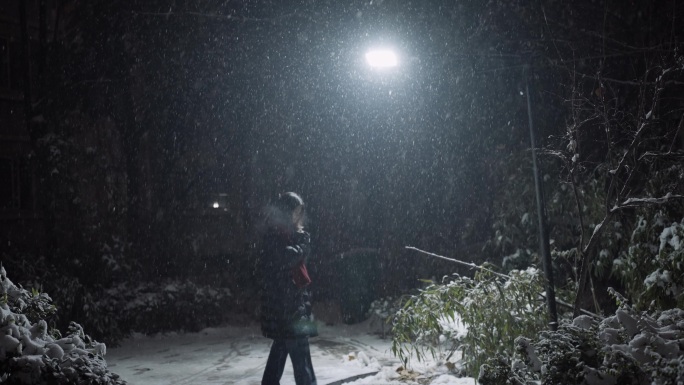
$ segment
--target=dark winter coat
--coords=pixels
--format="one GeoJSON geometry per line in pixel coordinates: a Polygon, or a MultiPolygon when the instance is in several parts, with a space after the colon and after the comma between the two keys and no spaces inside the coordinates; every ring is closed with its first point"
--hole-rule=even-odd
{"type": "Polygon", "coordinates": [[[306,287],[300,288],[293,282],[292,270],[300,261],[308,259],[310,246],[310,235],[305,232],[285,232],[270,228],[264,236],[261,252],[261,282],[262,290],[261,313],[261,328],[264,336],[272,339],[293,338],[318,335],[311,311],[310,292],[306,287]]]}

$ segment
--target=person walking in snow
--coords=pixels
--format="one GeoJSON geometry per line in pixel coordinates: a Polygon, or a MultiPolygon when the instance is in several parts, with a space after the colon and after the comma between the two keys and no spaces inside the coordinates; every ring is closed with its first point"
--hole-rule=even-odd
{"type": "Polygon", "coordinates": [[[295,192],[287,192],[279,195],[275,203],[267,208],[260,255],[261,287],[262,291],[261,306],[261,329],[264,336],[273,340],[262,379],[262,385],[278,385],[283,373],[288,354],[291,360],[297,385],[317,385],[310,353],[309,338],[318,335],[311,311],[310,294],[307,286],[311,283],[305,264],[309,255],[310,235],[304,229],[305,208],[303,199],[295,192]]]}

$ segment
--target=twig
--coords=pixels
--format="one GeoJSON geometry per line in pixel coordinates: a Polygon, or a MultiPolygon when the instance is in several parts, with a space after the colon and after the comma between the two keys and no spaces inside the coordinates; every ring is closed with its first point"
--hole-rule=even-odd
{"type": "Polygon", "coordinates": [[[342,385],[349,382],[353,382],[357,380],[375,375],[379,372],[377,371],[372,371],[374,372],[365,373],[353,376],[329,383],[326,385],[342,385]]]}
{"type": "Polygon", "coordinates": [[[446,257],[436,254],[419,249],[415,247],[409,246],[405,246],[406,249],[417,251],[421,253],[442,259],[461,264],[469,267],[478,269],[486,271],[503,278],[510,278],[510,276],[497,272],[475,264],[471,262],[472,263],[465,262],[458,260],[446,257]]]}
{"type": "MultiPolygon", "coordinates": [[[[585,235],[584,228],[584,219],[582,213],[582,206],[579,194],[574,175],[574,170],[570,171],[571,184],[577,210],[577,213],[580,227],[579,242],[578,252],[581,253],[584,246],[585,235]]],[[[581,255],[577,254],[573,262],[574,262],[575,270],[577,270],[578,255],[580,259],[583,259],[581,255]]]]}
{"type": "MultiPolygon", "coordinates": [[[[602,320],[604,317],[601,316],[584,309],[580,309],[580,312],[586,315],[593,317],[593,318],[602,320]]],[[[571,304],[558,299],[556,299],[557,304],[568,309],[573,310],[575,306],[571,304]]],[[[545,294],[541,292],[540,296],[545,299],[545,294]]]]}
{"type": "Polygon", "coordinates": [[[637,207],[656,204],[662,205],[674,199],[684,199],[684,195],[674,194],[668,193],[661,197],[630,198],[625,200],[618,207],[617,205],[611,209],[611,212],[619,210],[628,207],[637,207]]]}
{"type": "Polygon", "coordinates": [[[675,158],[679,158],[684,157],[684,152],[678,151],[659,152],[647,151],[649,152],[645,152],[640,156],[639,161],[640,161],[646,158],[657,158],[655,157],[664,158],[668,157],[675,158]]]}
{"type": "Polygon", "coordinates": [[[669,153],[672,153],[672,150],[675,144],[681,130],[684,126],[684,114],[683,114],[680,119],[679,123],[677,127],[677,131],[675,133],[673,137],[673,140],[670,146],[669,153]]]}

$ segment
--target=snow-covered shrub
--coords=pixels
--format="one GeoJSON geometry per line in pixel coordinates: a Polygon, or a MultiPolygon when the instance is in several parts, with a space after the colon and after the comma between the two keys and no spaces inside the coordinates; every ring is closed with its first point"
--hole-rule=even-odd
{"type": "Polygon", "coordinates": [[[129,331],[120,329],[117,314],[97,305],[101,301],[106,301],[106,294],[102,286],[87,286],[76,276],[67,271],[63,272],[54,270],[26,284],[45,287],[50,293],[52,301],[59,310],[51,318],[51,322],[55,324],[55,327],[63,329],[68,327],[72,321],[79,323],[96,339],[105,341],[110,344],[114,343],[127,335],[129,331]]]}
{"type": "Polygon", "coordinates": [[[382,338],[391,333],[391,319],[401,307],[401,297],[396,297],[389,296],[387,297],[375,300],[370,304],[370,308],[367,313],[367,318],[370,319],[370,327],[382,335],[382,338]]]}
{"type": "Polygon", "coordinates": [[[474,377],[487,358],[499,356],[508,357],[512,355],[515,337],[522,336],[531,338],[547,327],[548,319],[545,303],[540,294],[544,292],[544,279],[540,271],[533,267],[523,271],[514,270],[507,276],[496,274],[485,269],[480,271],[472,278],[455,275],[441,284],[432,284],[407,300],[393,318],[393,339],[392,352],[407,364],[413,354],[421,361],[428,351],[433,357],[444,350],[446,361],[456,349],[462,351],[465,370],[474,377]],[[467,328],[465,332],[460,323],[467,328]]]}
{"type": "MultiPolygon", "coordinates": [[[[46,255],[26,253],[0,253],[0,257],[5,267],[10,269],[16,281],[20,282],[26,287],[38,288],[42,291],[50,293],[51,303],[60,310],[49,318],[52,325],[59,329],[67,329],[71,321],[79,322],[94,338],[110,343],[129,333],[118,329],[116,317],[111,313],[98,308],[98,302],[106,295],[105,288],[110,287],[115,283],[126,281],[140,282],[141,276],[139,265],[129,260],[126,255],[129,245],[119,237],[109,235],[110,239],[98,246],[99,250],[87,253],[75,247],[73,253],[57,252],[46,255]]],[[[23,313],[28,315],[31,311],[30,307],[23,313]]]]}
{"type": "Polygon", "coordinates": [[[58,330],[50,331],[44,318],[52,314],[56,310],[47,294],[28,291],[15,285],[7,277],[4,267],[0,266],[0,357],[0,382],[11,385],[26,384],[38,385],[43,384],[91,384],[106,385],[126,384],[115,374],[110,372],[103,357],[106,352],[106,346],[90,338],[79,324],[72,323],[64,337],[58,330]]]}
{"type": "Polygon", "coordinates": [[[673,384],[684,384],[684,311],[678,308],[652,314],[637,311],[620,295],[612,291],[620,306],[614,315],[600,320],[584,315],[561,324],[557,331],[543,331],[536,338],[518,337],[515,341],[515,355],[512,360],[490,359],[481,368],[478,382],[483,385],[523,384],[533,381],[543,384],[600,384],[604,385],[673,384]]]}
{"type": "MultiPolygon", "coordinates": [[[[195,331],[210,326],[216,326],[223,322],[234,306],[228,289],[203,285],[187,280],[157,282],[141,281],[139,277],[133,276],[113,286],[95,285],[86,285],[76,276],[67,271],[50,270],[46,267],[47,274],[35,277],[27,283],[35,287],[43,287],[51,293],[52,301],[60,310],[49,319],[59,328],[66,329],[71,321],[75,321],[82,325],[96,339],[114,345],[134,331],[144,333],[171,331],[195,331]]],[[[23,312],[28,315],[34,307],[39,308],[35,298],[32,302],[25,300],[28,308],[23,312]]]]}
{"type": "Polygon", "coordinates": [[[187,281],[168,281],[163,283],[123,283],[104,291],[98,300],[92,299],[93,307],[86,310],[88,314],[95,315],[99,313],[109,314],[108,323],[113,323],[123,335],[109,337],[120,337],[133,331],[148,334],[167,331],[197,331],[203,328],[220,324],[231,311],[231,292],[226,288],[216,288],[187,281]]]}
{"type": "Polygon", "coordinates": [[[395,314],[401,307],[401,297],[396,298],[391,296],[375,300],[371,304],[367,314],[369,317],[374,315],[386,320],[391,316],[395,314]]]}
{"type": "MultiPolygon", "coordinates": [[[[36,287],[41,287],[50,292],[49,302],[58,308],[59,312],[53,314],[50,318],[57,328],[66,329],[72,321],[78,322],[96,339],[113,345],[134,332],[148,333],[168,331],[196,331],[202,328],[221,324],[235,307],[234,301],[228,289],[199,284],[189,280],[167,280],[163,282],[142,281],[139,276],[134,275],[113,286],[97,285],[88,285],[70,271],[51,269],[49,265],[43,265],[40,272],[47,272],[41,275],[37,271],[27,284],[36,287]]],[[[24,314],[30,314],[46,305],[39,300],[47,295],[35,292],[33,297],[22,297],[26,307],[24,314]]],[[[30,272],[24,272],[23,276],[28,277],[30,272]]]]}
{"type": "Polygon", "coordinates": [[[613,262],[613,271],[622,281],[625,286],[627,293],[634,301],[638,308],[668,309],[674,307],[684,308],[684,288],[679,277],[684,276],[684,218],[679,222],[671,222],[661,211],[657,211],[650,220],[643,216],[639,217],[633,231],[629,247],[618,256],[613,262]]]}

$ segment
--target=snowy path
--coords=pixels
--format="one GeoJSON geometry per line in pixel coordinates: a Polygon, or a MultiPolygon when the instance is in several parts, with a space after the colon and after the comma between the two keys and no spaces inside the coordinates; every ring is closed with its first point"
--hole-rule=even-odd
{"type": "MultiPolygon", "coordinates": [[[[199,333],[153,337],[138,337],[127,340],[118,348],[110,349],[106,357],[109,368],[133,385],[230,384],[259,385],[271,341],[261,336],[258,327],[227,328],[207,329],[199,333]]],[[[389,349],[391,342],[374,336],[361,334],[363,341],[356,338],[359,334],[355,327],[324,327],[320,331],[320,336],[311,340],[311,354],[319,384],[325,384],[354,375],[376,371],[382,366],[399,366],[399,361],[391,355],[389,349]]],[[[282,384],[294,384],[291,365],[288,360],[282,384]]]]}
{"type": "MultiPolygon", "coordinates": [[[[173,334],[156,337],[139,336],[125,341],[120,347],[109,349],[106,359],[111,370],[121,376],[132,385],[179,385],[200,384],[213,385],[234,384],[259,385],[271,341],[262,337],[257,326],[247,327],[231,327],[208,329],[193,334],[173,334]]],[[[392,356],[390,351],[391,341],[369,333],[366,324],[354,325],[322,326],[318,329],[321,336],[311,339],[312,358],[318,381],[322,385],[355,375],[379,371],[392,372],[400,365],[399,360],[392,356]]],[[[281,385],[294,384],[291,365],[288,361],[281,385]]]]}

